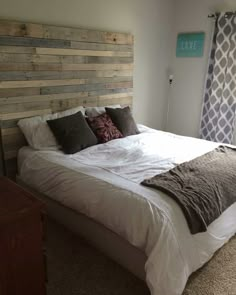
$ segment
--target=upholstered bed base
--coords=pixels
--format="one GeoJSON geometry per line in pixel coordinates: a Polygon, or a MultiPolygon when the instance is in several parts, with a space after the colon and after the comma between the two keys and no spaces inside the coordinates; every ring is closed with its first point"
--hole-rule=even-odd
{"type": "Polygon", "coordinates": [[[28,186],[17,176],[17,183],[29,190],[38,198],[42,200],[46,205],[48,215],[59,223],[63,225],[70,230],[76,233],[105,254],[139,278],[145,281],[145,273],[144,266],[147,258],[144,252],[133,246],[128,242],[107,228],[88,217],[71,209],[66,207],[42,194],[35,191],[28,186]]]}

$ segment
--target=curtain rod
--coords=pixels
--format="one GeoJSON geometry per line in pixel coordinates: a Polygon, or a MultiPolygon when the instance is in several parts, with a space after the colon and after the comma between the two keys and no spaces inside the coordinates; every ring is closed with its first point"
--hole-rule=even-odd
{"type": "MultiPolygon", "coordinates": [[[[236,16],[236,11],[228,11],[230,12],[225,12],[225,18],[227,18],[234,15],[236,16]]],[[[216,19],[220,13],[216,12],[218,13],[209,14],[208,17],[208,18],[212,18],[216,19]]]]}

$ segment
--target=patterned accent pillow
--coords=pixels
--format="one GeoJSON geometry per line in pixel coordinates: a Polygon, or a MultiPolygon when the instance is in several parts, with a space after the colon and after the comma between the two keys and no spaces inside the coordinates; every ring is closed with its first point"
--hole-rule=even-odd
{"type": "Polygon", "coordinates": [[[87,120],[89,125],[97,137],[99,143],[104,143],[114,139],[122,138],[123,136],[122,134],[116,127],[113,123],[109,115],[105,113],[96,117],[88,117],[87,120]]]}

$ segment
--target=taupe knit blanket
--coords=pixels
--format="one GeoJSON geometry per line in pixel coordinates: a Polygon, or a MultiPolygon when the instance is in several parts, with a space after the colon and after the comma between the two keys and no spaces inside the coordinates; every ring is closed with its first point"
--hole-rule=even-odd
{"type": "Polygon", "coordinates": [[[208,226],[221,215],[224,210],[225,210],[236,201],[236,148],[234,148],[223,146],[219,146],[218,148],[204,155],[179,165],[165,173],[157,175],[149,179],[145,180],[141,183],[146,186],[155,188],[166,193],[177,202],[183,211],[192,234],[206,231],[208,226]]]}

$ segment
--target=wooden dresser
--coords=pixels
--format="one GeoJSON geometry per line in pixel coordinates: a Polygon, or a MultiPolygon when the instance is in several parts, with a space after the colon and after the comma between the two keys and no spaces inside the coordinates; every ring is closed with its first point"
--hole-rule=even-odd
{"type": "Polygon", "coordinates": [[[43,204],[15,183],[4,177],[0,177],[0,295],[46,295],[45,278],[45,272],[43,248],[43,217],[42,212],[43,208],[43,204]]]}

